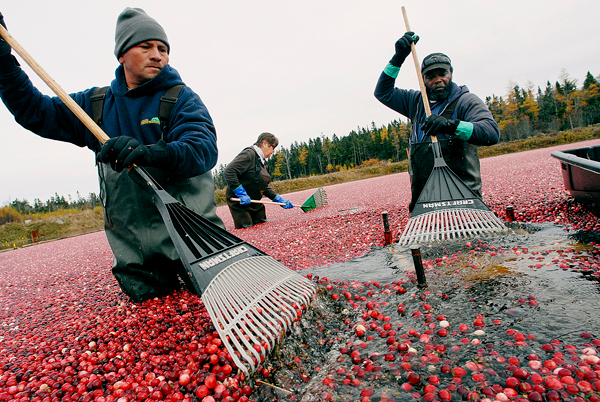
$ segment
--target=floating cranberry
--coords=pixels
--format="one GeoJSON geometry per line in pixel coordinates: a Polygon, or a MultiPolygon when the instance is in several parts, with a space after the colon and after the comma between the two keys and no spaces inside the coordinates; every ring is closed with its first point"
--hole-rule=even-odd
{"type": "Polygon", "coordinates": [[[451,392],[446,389],[443,389],[438,392],[438,397],[443,401],[450,401],[452,398],[451,392]]]}
{"type": "Polygon", "coordinates": [[[560,381],[560,380],[555,377],[547,377],[545,380],[545,386],[548,388],[555,390],[560,390],[564,388],[563,384],[560,381]]]}
{"type": "Polygon", "coordinates": [[[510,388],[516,389],[519,386],[521,382],[515,377],[508,377],[505,382],[506,386],[510,388]]]}
{"type": "Polygon", "coordinates": [[[489,397],[495,396],[497,392],[492,388],[488,386],[481,388],[481,392],[485,395],[489,397]]]}
{"type": "Polygon", "coordinates": [[[513,376],[521,380],[525,380],[529,378],[529,372],[522,368],[518,368],[513,372],[513,376]]]}
{"type": "Polygon", "coordinates": [[[414,385],[415,385],[420,383],[421,379],[419,374],[413,371],[411,371],[408,377],[408,382],[414,385]]]}
{"type": "Polygon", "coordinates": [[[536,391],[532,391],[527,395],[529,399],[533,402],[543,402],[544,400],[542,394],[536,391]]]}
{"type": "Polygon", "coordinates": [[[560,393],[554,390],[551,390],[547,392],[546,397],[550,402],[558,402],[562,400],[560,393]]]}

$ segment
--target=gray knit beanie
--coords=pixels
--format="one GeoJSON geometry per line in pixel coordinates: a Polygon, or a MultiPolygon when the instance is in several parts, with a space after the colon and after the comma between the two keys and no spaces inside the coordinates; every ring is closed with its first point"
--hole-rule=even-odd
{"type": "Polygon", "coordinates": [[[117,59],[125,53],[129,49],[142,42],[150,40],[158,40],[164,43],[167,47],[167,53],[170,49],[166,33],[160,24],[155,20],[146,14],[146,12],[140,8],[131,8],[127,7],[119,16],[117,20],[115,35],[115,46],[114,53],[117,59]]]}

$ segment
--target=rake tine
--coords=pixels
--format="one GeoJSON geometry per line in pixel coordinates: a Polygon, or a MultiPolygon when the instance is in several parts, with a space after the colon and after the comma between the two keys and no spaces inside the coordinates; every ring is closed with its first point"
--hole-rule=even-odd
{"type": "MultiPolygon", "coordinates": [[[[233,295],[228,287],[223,285],[227,283],[231,283],[238,286],[235,288],[242,290],[245,286],[236,275],[227,274],[225,273],[220,281],[215,281],[215,293],[219,295],[227,295],[228,297],[224,298],[231,306],[233,300],[240,302],[238,306],[240,310],[237,314],[238,317],[247,316],[248,312],[254,311],[254,305],[262,299],[260,297],[250,298],[245,294],[239,294],[233,295]],[[241,299],[245,299],[245,302],[241,299]]],[[[263,333],[271,333],[261,323],[251,323],[254,329],[258,325],[261,329],[263,333]]],[[[276,333],[277,329],[272,327],[271,323],[262,317],[258,317],[260,322],[262,321],[269,326],[276,333]]],[[[261,334],[260,336],[263,340],[271,345],[274,344],[267,337],[261,334]]],[[[237,317],[231,317],[235,320],[237,317]]]]}
{"type": "Polygon", "coordinates": [[[482,221],[487,220],[487,218],[485,214],[481,213],[481,211],[473,211],[470,216],[473,222],[477,234],[484,232],[485,232],[486,226],[487,226],[485,222],[482,221]]]}
{"type": "Polygon", "coordinates": [[[413,229],[414,233],[413,236],[418,238],[419,237],[421,236],[421,233],[420,233],[422,229],[423,221],[422,217],[415,220],[414,221],[413,229]]]}
{"type": "Polygon", "coordinates": [[[448,212],[449,211],[444,211],[444,213],[445,227],[449,227],[448,236],[446,236],[450,239],[453,239],[458,236],[458,233],[460,229],[460,223],[457,225],[454,224],[458,222],[455,222],[454,215],[448,212]]]}
{"type": "MultiPolygon", "coordinates": [[[[226,325],[227,321],[218,321],[223,328],[216,328],[222,339],[225,339],[224,343],[228,350],[232,356],[237,356],[227,339],[234,340],[232,341],[236,344],[237,350],[244,359],[247,360],[253,371],[255,366],[251,356],[245,351],[248,350],[254,355],[259,363],[261,360],[261,355],[250,343],[247,338],[248,338],[255,344],[260,344],[260,341],[254,336],[254,332],[250,326],[250,320],[237,320],[234,326],[226,325]],[[242,347],[238,341],[238,337],[245,344],[246,348],[242,347]],[[237,337],[233,334],[232,329],[236,331],[237,337]],[[234,336],[229,336],[230,334],[234,336]]],[[[220,301],[216,298],[212,299],[218,308],[216,308],[209,302],[206,309],[214,313],[218,317],[224,318],[221,311],[228,311],[220,301]],[[210,305],[210,310],[208,307],[210,305]]],[[[247,372],[247,369],[238,360],[236,363],[243,371],[247,372]]]]}
{"type": "Polygon", "coordinates": [[[307,303],[311,302],[310,301],[310,296],[305,292],[312,289],[306,285],[306,281],[303,277],[298,275],[288,277],[286,281],[281,283],[281,287],[293,291],[292,293],[297,295],[300,299],[293,299],[292,295],[288,295],[293,301],[299,302],[303,300],[307,303]]]}
{"type": "Polygon", "coordinates": [[[454,222],[457,228],[454,234],[454,238],[458,239],[458,238],[465,235],[469,229],[469,225],[467,221],[460,219],[460,215],[452,215],[452,222],[454,222]]]}
{"type": "Polygon", "coordinates": [[[470,236],[474,234],[473,229],[475,225],[475,224],[471,218],[466,212],[467,211],[459,211],[461,210],[457,211],[457,220],[462,223],[461,226],[462,232],[464,236],[470,236]]]}
{"type": "Polygon", "coordinates": [[[462,209],[445,210],[433,211],[410,218],[399,241],[399,245],[407,245],[421,241],[436,241],[471,237],[477,235],[483,235],[505,231],[506,228],[500,219],[491,211],[460,208],[462,209]]]}
{"type": "Polygon", "coordinates": [[[233,341],[237,348],[237,350],[244,359],[249,363],[253,370],[255,369],[254,363],[251,357],[245,350],[249,350],[254,354],[257,361],[260,361],[261,357],[248,341],[246,337],[251,338],[254,343],[259,343],[259,341],[254,338],[251,332],[246,328],[242,327],[242,324],[246,325],[245,322],[238,322],[238,325],[232,327],[236,334],[234,334],[226,325],[227,320],[225,320],[222,312],[227,310],[221,303],[218,298],[212,299],[209,302],[205,304],[209,313],[211,312],[222,319],[218,319],[219,325],[217,329],[222,339],[225,339],[224,343],[230,354],[236,361],[236,365],[243,367],[247,373],[247,371],[241,362],[237,361],[237,355],[227,340],[233,341]],[[240,345],[238,339],[242,340],[246,347],[246,349],[240,345]],[[212,306],[214,302],[216,306],[212,306]]]}
{"type": "MultiPolygon", "coordinates": [[[[225,330],[229,331],[231,328],[236,326],[238,322],[237,317],[246,318],[241,321],[247,322],[246,326],[250,326],[255,329],[256,325],[260,326],[262,331],[256,331],[261,333],[260,337],[271,345],[271,340],[261,334],[268,334],[270,333],[260,322],[256,323],[254,317],[258,319],[258,321],[265,321],[266,324],[270,326],[273,331],[277,331],[278,329],[272,327],[271,324],[258,315],[255,314],[254,306],[249,303],[241,303],[236,306],[231,303],[232,297],[224,297],[220,296],[217,300],[222,299],[221,309],[229,312],[229,310],[225,304],[229,304],[232,309],[237,313],[232,316],[228,319],[226,318],[221,311],[222,318],[226,321],[222,322],[225,330]],[[232,322],[232,324],[228,323],[232,322]]],[[[215,286],[215,291],[220,290],[219,294],[224,294],[223,288],[217,284],[215,286]]],[[[231,294],[227,294],[227,296],[231,296],[231,294]]]]}
{"type": "Polygon", "coordinates": [[[465,217],[462,217],[465,215],[464,211],[458,211],[458,213],[456,216],[456,221],[459,223],[460,227],[460,232],[457,234],[461,237],[465,236],[469,236],[471,232],[470,232],[473,225],[473,222],[469,219],[465,217]]]}
{"type": "Polygon", "coordinates": [[[429,214],[427,217],[426,222],[426,226],[427,230],[426,232],[429,239],[430,240],[437,240],[437,235],[435,232],[435,227],[436,223],[435,218],[435,214],[429,214]]]}
{"type": "Polygon", "coordinates": [[[254,371],[254,360],[248,353],[252,354],[258,362],[262,362],[268,351],[272,350],[279,339],[297,317],[296,310],[291,304],[296,304],[301,308],[305,303],[307,306],[314,291],[306,279],[267,256],[257,256],[234,263],[217,275],[203,296],[209,313],[219,324],[217,329],[229,352],[240,369],[248,371],[238,357],[238,353],[254,371]]]}
{"type": "Polygon", "coordinates": [[[436,219],[437,223],[437,231],[436,236],[438,240],[443,240],[444,236],[444,230],[447,226],[447,222],[446,217],[444,212],[443,210],[441,215],[439,215],[439,219],[436,219]]]}
{"type": "Polygon", "coordinates": [[[452,232],[452,225],[450,225],[450,220],[448,215],[449,215],[447,211],[442,211],[440,218],[438,234],[438,239],[443,240],[448,238],[448,232],[447,234],[448,228],[452,232]]]}
{"type": "Polygon", "coordinates": [[[425,239],[428,240],[434,240],[434,233],[432,233],[430,229],[432,224],[434,223],[433,220],[434,215],[433,214],[429,214],[425,216],[425,222],[424,229],[425,239]]]}
{"type": "MultiPolygon", "coordinates": [[[[223,311],[228,311],[229,309],[224,301],[229,299],[214,297],[214,303],[220,308],[216,312],[220,320],[221,327],[223,331],[228,332],[233,328],[245,326],[244,329],[251,329],[255,328],[254,321],[258,317],[255,313],[254,309],[243,309],[243,306],[239,306],[239,310],[234,308],[237,313],[228,320],[223,311]]],[[[269,333],[264,327],[261,331],[254,331],[257,333],[261,333],[260,337],[266,342],[270,340],[265,336],[261,334],[269,333]]],[[[260,341],[254,340],[256,344],[260,341]]]]}
{"type": "Polygon", "coordinates": [[[486,227],[487,229],[487,224],[482,221],[487,220],[487,218],[484,214],[477,212],[476,212],[472,215],[472,219],[476,222],[476,228],[477,228],[479,232],[485,232],[486,227]]]}
{"type": "MultiPolygon", "coordinates": [[[[288,315],[286,309],[282,307],[288,303],[283,302],[283,300],[273,297],[272,293],[274,289],[278,289],[283,282],[280,276],[275,275],[274,269],[269,272],[263,272],[258,275],[258,271],[252,273],[255,278],[255,282],[264,280],[267,276],[269,279],[269,283],[276,284],[266,289],[261,289],[261,293],[264,294],[264,301],[268,307],[270,305],[270,312],[283,322],[286,330],[288,329],[287,327],[288,321],[281,317],[277,311],[278,309],[282,310],[284,315],[288,315]]],[[[260,296],[259,299],[263,299],[260,296]]]]}

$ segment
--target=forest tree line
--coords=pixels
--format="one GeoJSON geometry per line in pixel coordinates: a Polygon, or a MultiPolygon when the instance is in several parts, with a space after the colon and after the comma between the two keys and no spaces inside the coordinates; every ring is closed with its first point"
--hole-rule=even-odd
{"type": "MultiPolygon", "coordinates": [[[[493,95],[486,98],[485,102],[501,130],[501,142],[527,138],[538,134],[558,131],[600,123],[600,76],[596,78],[588,71],[582,86],[578,88],[576,79],[571,79],[564,70],[555,84],[548,82],[544,89],[539,87],[535,90],[530,83],[523,88],[513,83],[509,92],[504,98],[493,95]]],[[[373,121],[370,127],[358,128],[345,136],[332,135],[331,139],[322,135],[304,142],[295,142],[288,148],[280,147],[268,161],[273,180],[292,179],[350,169],[373,160],[398,162],[407,158],[406,150],[411,128],[410,121],[404,122],[399,119],[378,128],[373,121]]],[[[224,188],[226,184],[223,175],[226,165],[221,164],[213,173],[216,188],[224,188]]]]}
{"type": "MultiPolygon", "coordinates": [[[[578,88],[576,79],[571,79],[564,70],[560,75],[559,80],[552,85],[549,80],[544,89],[528,84],[523,88],[515,84],[511,84],[509,93],[504,97],[493,95],[485,98],[485,102],[500,127],[501,133],[500,141],[504,142],[531,137],[539,134],[564,130],[600,123],[600,76],[595,77],[588,71],[582,86],[578,88]]],[[[333,135],[331,139],[322,135],[304,142],[295,142],[288,148],[280,147],[268,161],[273,180],[293,179],[345,170],[376,161],[400,162],[408,157],[406,151],[411,128],[410,123],[398,119],[378,128],[373,121],[370,127],[358,128],[345,136],[333,135]]],[[[65,209],[91,209],[102,204],[97,195],[91,192],[86,199],[77,192],[76,199],[67,199],[57,194],[45,202],[35,198],[32,206],[27,200],[14,200],[8,206],[22,214],[50,212],[65,209]]],[[[221,164],[213,173],[216,189],[223,189],[226,185],[223,174],[226,165],[221,164]]]]}
{"type": "Polygon", "coordinates": [[[77,192],[75,200],[69,195],[68,200],[63,196],[59,196],[57,193],[48,200],[43,202],[38,198],[34,199],[32,206],[26,199],[21,200],[16,199],[6,205],[21,214],[44,213],[70,209],[79,210],[92,209],[98,206],[101,206],[101,202],[98,196],[94,193],[90,193],[87,198],[83,197],[77,192]]]}

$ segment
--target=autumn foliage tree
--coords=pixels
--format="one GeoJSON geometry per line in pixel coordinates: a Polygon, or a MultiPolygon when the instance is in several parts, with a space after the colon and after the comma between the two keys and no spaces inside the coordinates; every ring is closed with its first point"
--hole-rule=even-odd
{"type": "Polygon", "coordinates": [[[508,92],[504,98],[494,95],[486,98],[486,103],[498,123],[501,130],[501,141],[509,141],[517,139],[526,138],[542,133],[576,128],[600,123],[600,96],[599,79],[588,72],[582,87],[578,88],[576,79],[572,79],[564,69],[560,74],[559,80],[552,84],[548,81],[544,89],[538,87],[536,91],[530,83],[524,90],[515,84],[511,84],[508,92]]]}

